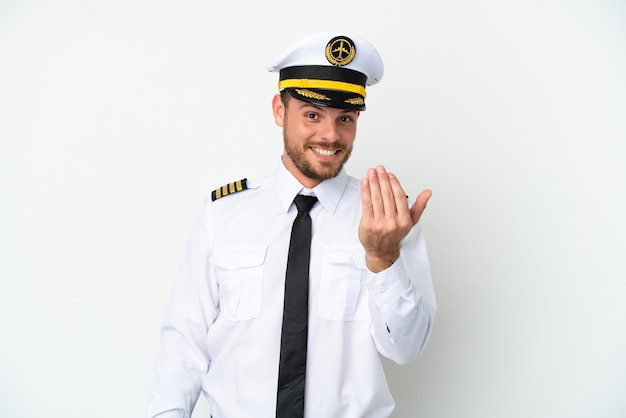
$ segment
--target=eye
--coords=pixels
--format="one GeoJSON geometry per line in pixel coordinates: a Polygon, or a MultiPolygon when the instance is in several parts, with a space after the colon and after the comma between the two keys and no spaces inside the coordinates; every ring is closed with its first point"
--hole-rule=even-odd
{"type": "Polygon", "coordinates": [[[305,118],[309,119],[314,120],[318,118],[318,115],[316,113],[310,112],[305,114],[305,118]]]}
{"type": "Polygon", "coordinates": [[[339,119],[340,122],[345,124],[350,123],[353,121],[353,117],[348,115],[342,115],[344,116],[340,116],[339,119]]]}

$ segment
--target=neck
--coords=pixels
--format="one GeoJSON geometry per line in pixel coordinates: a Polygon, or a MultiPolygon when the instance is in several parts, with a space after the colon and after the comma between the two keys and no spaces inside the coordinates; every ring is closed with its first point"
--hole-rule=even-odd
{"type": "Polygon", "coordinates": [[[323,181],[318,179],[313,179],[305,175],[296,167],[288,156],[284,155],[283,154],[282,159],[283,164],[288,171],[302,184],[302,186],[308,189],[312,189],[319,184],[323,181]]]}

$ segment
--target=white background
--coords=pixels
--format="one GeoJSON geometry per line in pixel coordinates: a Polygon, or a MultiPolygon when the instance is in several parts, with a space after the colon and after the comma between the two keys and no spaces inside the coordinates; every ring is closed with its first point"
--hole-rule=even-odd
{"type": "MultiPolygon", "coordinates": [[[[529,1],[271,1],[73,1],[0,0],[0,417],[141,417],[145,409],[158,342],[158,328],[189,227],[206,194],[225,182],[271,173],[281,151],[281,132],[271,119],[270,100],[276,89],[277,75],[265,72],[266,62],[298,38],[320,30],[344,30],[364,36],[377,46],[386,66],[384,81],[368,90],[368,109],[362,116],[349,172],[360,178],[367,167],[382,163],[397,174],[413,197],[426,186],[435,192],[423,219],[440,310],[431,341],[424,355],[407,368],[385,363],[397,405],[395,417],[452,418],[623,418],[626,414],[626,270],[624,266],[626,213],[626,3],[617,0],[529,1]]],[[[203,402],[194,416],[209,415],[203,402]]]]}

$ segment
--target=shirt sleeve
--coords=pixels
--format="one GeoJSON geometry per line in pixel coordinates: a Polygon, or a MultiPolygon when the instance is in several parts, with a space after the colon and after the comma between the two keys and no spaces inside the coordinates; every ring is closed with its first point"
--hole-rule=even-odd
{"type": "Polygon", "coordinates": [[[177,410],[172,410],[161,413],[160,413],[152,418],[190,418],[192,414],[188,412],[183,410],[175,409],[177,410]]]}
{"type": "Polygon", "coordinates": [[[172,418],[190,417],[201,391],[203,382],[208,371],[210,360],[206,337],[210,326],[214,321],[218,307],[218,298],[209,260],[211,239],[208,224],[210,206],[206,203],[193,225],[170,295],[170,298],[162,324],[160,333],[161,341],[155,364],[155,377],[148,403],[146,417],[172,418]]]}
{"type": "Polygon", "coordinates": [[[368,288],[370,296],[370,310],[372,318],[371,332],[378,351],[386,357],[399,364],[406,364],[417,358],[424,350],[430,336],[437,308],[423,232],[419,222],[401,243],[400,256],[392,266],[378,273],[368,272],[368,288]]]}

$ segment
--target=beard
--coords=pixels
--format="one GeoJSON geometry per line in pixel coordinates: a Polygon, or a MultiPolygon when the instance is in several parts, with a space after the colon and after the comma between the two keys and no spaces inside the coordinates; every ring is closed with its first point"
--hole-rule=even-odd
{"type": "Polygon", "coordinates": [[[329,162],[307,159],[307,153],[311,146],[323,149],[328,149],[328,143],[306,143],[299,147],[296,142],[290,140],[284,131],[284,144],[286,153],[298,170],[305,176],[311,179],[322,181],[336,177],[341,171],[351,154],[352,150],[352,145],[348,148],[339,143],[334,144],[333,147],[340,150],[344,154],[341,160],[329,162]]]}

